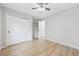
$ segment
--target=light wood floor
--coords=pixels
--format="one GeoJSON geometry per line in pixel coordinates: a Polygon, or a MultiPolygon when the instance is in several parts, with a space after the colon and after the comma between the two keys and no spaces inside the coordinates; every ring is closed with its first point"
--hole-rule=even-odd
{"type": "Polygon", "coordinates": [[[1,50],[1,55],[4,56],[79,56],[79,50],[73,48],[63,45],[53,42],[46,40],[41,40],[43,39],[39,40],[34,40],[31,42],[26,42],[20,43],[15,45],[9,46],[8,47],[1,50]]]}

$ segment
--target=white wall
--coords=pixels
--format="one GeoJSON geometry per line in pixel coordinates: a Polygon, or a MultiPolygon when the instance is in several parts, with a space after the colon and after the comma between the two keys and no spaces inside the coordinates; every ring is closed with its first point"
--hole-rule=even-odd
{"type": "Polygon", "coordinates": [[[1,4],[0,7],[0,49],[1,47],[1,30],[2,26],[1,21],[2,20],[1,17],[1,4]]]}
{"type": "Polygon", "coordinates": [[[76,48],[78,48],[79,50],[79,6],[72,8],[68,10],[63,11],[59,13],[54,14],[50,16],[49,17],[44,19],[46,22],[46,38],[49,40],[57,42],[63,44],[76,48]]]}
{"type": "Polygon", "coordinates": [[[3,9],[3,7],[0,3],[0,48],[4,47],[5,43],[4,45],[5,36],[4,38],[5,34],[4,36],[5,32],[4,30],[5,30],[4,26],[5,28],[5,23],[4,19],[5,17],[4,13],[5,13],[3,9]],[[3,30],[3,28],[4,28],[4,29],[3,30]]]}
{"type": "Polygon", "coordinates": [[[1,48],[4,48],[6,45],[6,17],[5,12],[6,14],[5,9],[2,5],[2,12],[1,10],[2,16],[2,30],[1,34],[2,32],[1,37],[2,35],[1,44],[1,48]]]}

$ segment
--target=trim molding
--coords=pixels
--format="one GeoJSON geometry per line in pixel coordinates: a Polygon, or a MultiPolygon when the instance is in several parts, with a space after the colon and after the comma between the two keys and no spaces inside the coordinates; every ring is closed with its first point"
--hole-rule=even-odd
{"type": "Polygon", "coordinates": [[[65,43],[58,41],[47,39],[45,40],[47,40],[55,42],[63,45],[71,47],[77,49],[79,49],[79,47],[72,45],[65,43]]]}

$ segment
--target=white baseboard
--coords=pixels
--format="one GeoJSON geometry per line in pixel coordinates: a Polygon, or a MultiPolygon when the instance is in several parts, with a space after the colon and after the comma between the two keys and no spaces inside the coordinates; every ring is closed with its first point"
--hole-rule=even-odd
{"type": "Polygon", "coordinates": [[[79,49],[79,47],[72,45],[62,42],[53,40],[47,39],[45,39],[51,41],[64,45],[77,49],[79,49]]]}

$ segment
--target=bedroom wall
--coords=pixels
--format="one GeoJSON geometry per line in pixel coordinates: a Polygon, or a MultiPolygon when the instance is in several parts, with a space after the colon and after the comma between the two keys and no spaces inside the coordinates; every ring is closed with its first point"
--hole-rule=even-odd
{"type": "Polygon", "coordinates": [[[79,6],[75,6],[77,7],[74,7],[70,9],[57,13],[50,16],[42,20],[45,20],[46,24],[46,31],[45,29],[46,34],[45,34],[47,39],[51,41],[57,42],[61,44],[67,45],[72,47],[77,48],[79,49],[79,6]]]}
{"type": "Polygon", "coordinates": [[[0,7],[0,49],[1,47],[1,30],[2,26],[1,21],[2,20],[1,17],[1,4],[0,7]]]}

